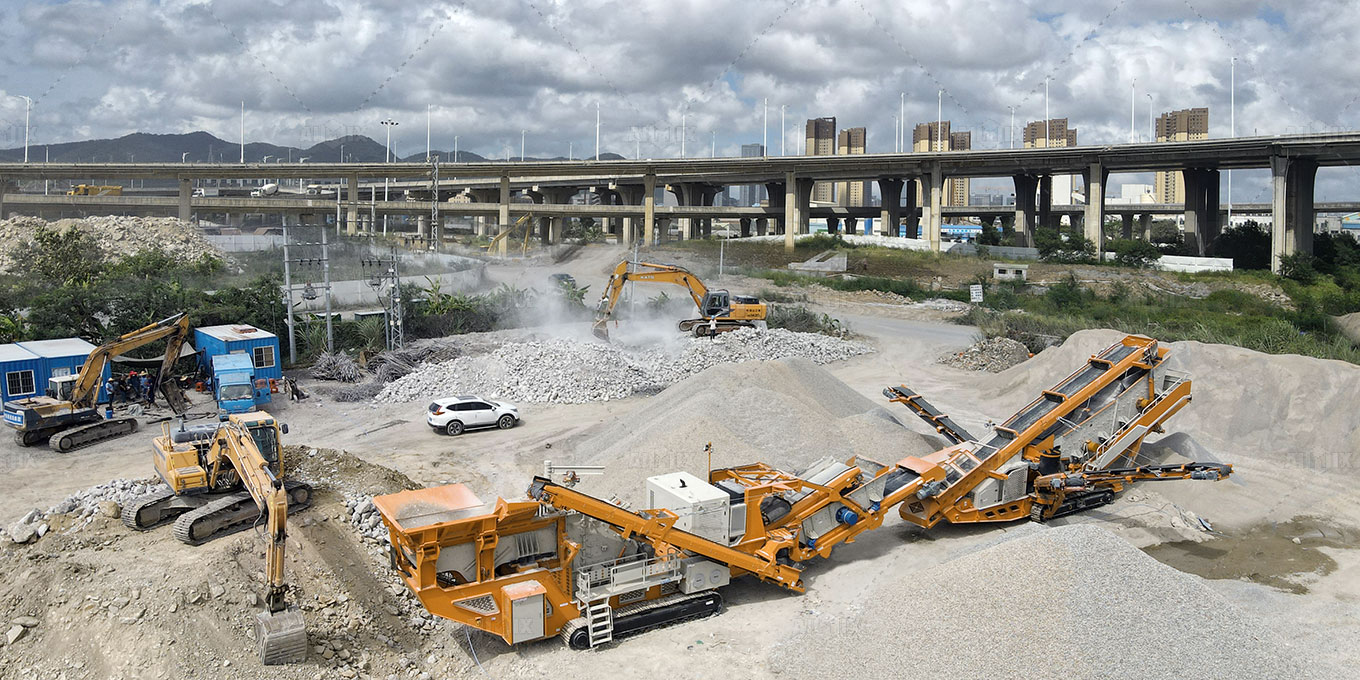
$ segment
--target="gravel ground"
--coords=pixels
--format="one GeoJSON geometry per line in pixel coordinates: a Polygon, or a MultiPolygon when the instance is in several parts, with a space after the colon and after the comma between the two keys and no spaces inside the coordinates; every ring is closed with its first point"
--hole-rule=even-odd
{"type": "Polygon", "coordinates": [[[1290,644],[1206,586],[1202,580],[1159,563],[1105,529],[1091,525],[1074,525],[1032,533],[912,574],[898,574],[881,585],[859,610],[838,621],[817,621],[769,652],[772,668],[797,669],[798,677],[842,677],[845,669],[865,663],[865,650],[873,650],[875,667],[906,675],[927,667],[932,678],[1026,677],[1035,678],[1297,678],[1336,677],[1335,669],[1325,668],[1290,648],[1290,644]]]}
{"type": "Polygon", "coordinates": [[[740,329],[717,337],[685,340],[677,348],[637,347],[562,339],[508,343],[489,353],[477,356],[463,356],[444,363],[429,365],[390,384],[375,398],[382,403],[409,402],[453,394],[474,394],[516,402],[579,403],[619,399],[640,393],[653,393],[717,364],[800,357],[821,365],[872,351],[866,344],[819,335],[781,330],[740,329]]]}
{"type": "Polygon", "coordinates": [[[960,352],[948,353],[938,358],[938,363],[968,370],[996,373],[1006,370],[1027,360],[1030,356],[1028,349],[1023,343],[1004,337],[997,337],[981,341],[960,352]]]}

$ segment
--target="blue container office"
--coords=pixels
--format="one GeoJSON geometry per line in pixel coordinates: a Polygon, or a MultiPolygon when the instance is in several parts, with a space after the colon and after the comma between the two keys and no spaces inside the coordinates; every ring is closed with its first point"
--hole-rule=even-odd
{"type": "MultiPolygon", "coordinates": [[[[88,342],[78,338],[31,341],[0,345],[0,391],[4,401],[44,395],[50,378],[76,374],[96,347],[88,342]]],[[[97,402],[107,401],[107,392],[102,387],[111,374],[111,366],[106,363],[101,378],[97,402]]]]}
{"type": "Polygon", "coordinates": [[[269,332],[243,324],[197,327],[194,332],[194,346],[197,351],[199,364],[208,375],[212,375],[212,357],[227,354],[245,354],[250,356],[255,369],[255,379],[280,379],[282,375],[278,337],[269,332]]]}

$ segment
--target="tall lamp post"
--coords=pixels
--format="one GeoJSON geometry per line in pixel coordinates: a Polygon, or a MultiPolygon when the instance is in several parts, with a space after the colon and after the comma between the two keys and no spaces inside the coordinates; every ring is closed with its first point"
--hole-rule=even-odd
{"type": "Polygon", "coordinates": [[[12,95],[22,99],[26,102],[25,111],[25,127],[24,150],[24,163],[29,163],[29,142],[30,120],[30,115],[32,103],[32,99],[23,95],[12,95]]]}
{"type": "MultiPolygon", "coordinates": [[[[1235,65],[1238,58],[1234,57],[1231,59],[1230,72],[1230,137],[1235,139],[1235,65]]],[[[1228,228],[1232,228],[1232,214],[1233,210],[1232,191],[1232,169],[1229,169],[1227,175],[1227,223],[1228,228]]]]}
{"type": "MultiPolygon", "coordinates": [[[[385,163],[391,163],[391,129],[399,124],[390,117],[379,122],[386,128],[385,163]]],[[[386,203],[389,199],[390,178],[384,177],[384,200],[386,203]]],[[[384,235],[387,235],[388,225],[388,216],[386,212],[384,213],[383,228],[384,235]]]]}

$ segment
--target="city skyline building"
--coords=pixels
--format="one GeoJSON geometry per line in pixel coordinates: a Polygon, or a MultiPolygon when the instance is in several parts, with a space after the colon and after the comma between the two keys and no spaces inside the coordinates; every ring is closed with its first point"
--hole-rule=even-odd
{"type": "MultiPolygon", "coordinates": [[[[1175,142],[1208,139],[1209,113],[1207,106],[1166,112],[1157,118],[1155,132],[1156,142],[1175,142]]],[[[1159,203],[1184,203],[1185,191],[1181,171],[1160,171],[1155,174],[1154,187],[1159,203]]]]}
{"type": "MultiPolygon", "coordinates": [[[[741,206],[746,207],[757,205],[766,198],[765,194],[766,190],[764,185],[758,184],[756,185],[740,185],[737,192],[737,201],[741,206]]],[[[764,157],[766,148],[761,143],[742,144],[741,151],[741,157],[764,157]]]]}
{"type": "MultiPolygon", "coordinates": [[[[809,118],[806,123],[805,134],[805,155],[812,156],[821,156],[832,155],[836,154],[836,117],[809,118]]],[[[829,182],[816,182],[813,186],[811,198],[812,202],[829,204],[835,202],[835,183],[829,182]]]]}
{"type": "MultiPolygon", "coordinates": [[[[866,153],[866,145],[867,131],[865,127],[843,129],[838,135],[836,154],[841,155],[861,155],[866,153]]],[[[839,205],[847,207],[866,207],[866,188],[867,182],[862,181],[846,181],[837,183],[836,196],[839,205]]]]}

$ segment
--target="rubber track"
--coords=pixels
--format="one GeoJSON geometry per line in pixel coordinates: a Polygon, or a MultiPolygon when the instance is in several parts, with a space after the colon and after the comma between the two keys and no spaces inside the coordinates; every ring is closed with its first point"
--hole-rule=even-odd
{"type": "MultiPolygon", "coordinates": [[[[206,537],[199,539],[192,538],[192,529],[195,523],[209,518],[213,515],[224,512],[232,512],[243,503],[255,504],[252,497],[247,491],[239,491],[225,495],[198,508],[181,514],[175,521],[172,530],[176,539],[188,545],[200,545],[208,541],[246,529],[254,525],[255,519],[241,521],[223,528],[206,537]]],[[[288,511],[290,515],[310,507],[313,490],[309,483],[295,481],[285,483],[285,488],[289,493],[289,504],[288,511]],[[305,488],[307,492],[307,501],[298,503],[293,502],[294,491],[305,488]]]]}
{"type": "MultiPolygon", "coordinates": [[[[624,639],[639,634],[692,620],[696,620],[719,614],[722,609],[722,597],[717,591],[710,590],[687,594],[679,594],[623,606],[612,612],[616,627],[619,620],[654,610],[679,604],[687,601],[715,595],[719,596],[719,609],[713,612],[693,614],[688,616],[680,617],[657,624],[613,635],[612,640],[624,639]]],[[[567,623],[559,632],[559,637],[570,648],[570,638],[573,633],[587,625],[587,620],[583,617],[579,617],[567,623]]]]}
{"type": "Polygon", "coordinates": [[[121,418],[113,420],[107,420],[56,432],[49,439],[49,448],[58,453],[66,453],[135,432],[138,424],[136,418],[121,418]],[[97,437],[82,443],[78,443],[68,448],[61,448],[60,444],[66,437],[90,430],[98,430],[106,427],[110,432],[105,436],[97,437]],[[126,424],[127,429],[120,429],[126,424]]]}
{"type": "Polygon", "coordinates": [[[121,510],[121,521],[129,528],[140,531],[148,530],[170,521],[170,519],[144,526],[140,526],[137,521],[138,516],[145,507],[165,501],[176,495],[168,488],[162,491],[150,494],[145,494],[124,505],[121,510]]]}

